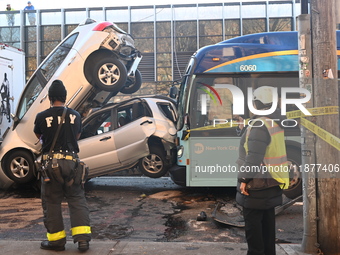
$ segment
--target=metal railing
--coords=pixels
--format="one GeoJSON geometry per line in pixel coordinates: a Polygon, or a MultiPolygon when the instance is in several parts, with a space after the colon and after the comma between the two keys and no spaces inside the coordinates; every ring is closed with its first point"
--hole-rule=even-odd
{"type": "Polygon", "coordinates": [[[0,42],[5,43],[23,49],[26,54],[26,72],[28,77],[55,46],[82,21],[89,17],[97,21],[104,20],[112,21],[119,25],[122,29],[133,35],[138,48],[144,56],[139,68],[142,73],[144,82],[167,82],[181,78],[189,56],[198,49],[208,44],[212,44],[229,38],[249,33],[272,31],[276,29],[291,30],[296,30],[295,16],[299,15],[300,5],[299,0],[283,0],[281,1],[242,2],[195,4],[169,5],[137,6],[90,8],[46,9],[27,11],[21,10],[8,12],[0,10],[0,42]],[[28,16],[33,14],[36,18],[34,24],[30,22],[28,16]],[[279,28],[273,27],[280,21],[287,27],[279,28]],[[14,23],[8,23],[8,15],[14,15],[14,23]]]}

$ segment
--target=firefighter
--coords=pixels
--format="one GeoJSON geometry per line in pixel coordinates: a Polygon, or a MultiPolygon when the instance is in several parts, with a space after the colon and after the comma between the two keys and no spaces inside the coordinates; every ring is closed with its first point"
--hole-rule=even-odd
{"type": "Polygon", "coordinates": [[[44,217],[44,224],[47,230],[47,240],[41,242],[41,249],[60,251],[65,250],[66,238],[66,233],[64,229],[61,204],[65,197],[69,208],[73,241],[78,243],[78,248],[81,252],[89,249],[89,242],[91,239],[91,232],[89,214],[84,189],[79,177],[83,173],[79,165],[79,160],[77,154],[79,150],[77,141],[81,132],[81,118],[78,112],[65,106],[67,92],[61,80],[55,80],[51,85],[48,92],[48,96],[51,104],[50,108],[37,114],[34,126],[34,132],[42,143],[42,165],[47,167],[43,168],[45,178],[41,178],[41,191],[42,205],[44,217]],[[64,120],[59,131],[57,131],[61,117],[63,114],[65,108],[64,120]],[[54,141],[55,134],[58,133],[57,139],[54,141]],[[54,142],[52,150],[50,147],[54,142]]]}
{"type": "MultiPolygon", "coordinates": [[[[240,141],[238,165],[239,164],[238,184],[236,197],[236,201],[243,206],[243,215],[245,222],[245,230],[248,247],[247,255],[275,255],[275,207],[282,204],[282,197],[283,189],[287,189],[289,185],[289,173],[284,136],[284,131],[280,121],[286,117],[280,115],[280,109],[276,109],[273,113],[267,116],[254,116],[251,122],[252,124],[245,128],[240,141]]],[[[258,110],[266,110],[271,109],[273,101],[272,87],[264,86],[255,90],[253,94],[253,101],[254,107],[258,110]]]]}

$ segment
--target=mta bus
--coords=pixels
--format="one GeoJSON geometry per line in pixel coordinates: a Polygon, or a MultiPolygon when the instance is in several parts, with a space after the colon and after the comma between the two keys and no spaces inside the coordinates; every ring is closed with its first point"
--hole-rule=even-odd
{"type": "MultiPolygon", "coordinates": [[[[171,96],[177,100],[178,112],[177,134],[178,138],[178,148],[177,162],[169,171],[172,179],[176,184],[191,187],[232,187],[237,185],[237,161],[240,138],[237,134],[235,125],[231,125],[233,118],[233,106],[242,102],[234,102],[233,92],[229,89],[236,86],[243,94],[245,99],[248,98],[248,88],[256,89],[261,86],[269,86],[277,88],[280,96],[281,88],[299,88],[298,34],[295,30],[290,32],[270,32],[247,35],[234,38],[212,45],[201,48],[191,57],[184,74],[178,93],[171,96]]],[[[287,157],[290,164],[290,187],[285,193],[287,197],[294,198],[302,193],[302,182],[299,167],[301,163],[301,137],[299,125],[285,127],[287,157]]],[[[246,100],[244,100],[244,113],[242,117],[246,119],[251,117],[251,113],[248,108],[246,100]]],[[[286,107],[287,112],[298,109],[293,104],[286,107]]],[[[293,99],[301,97],[299,93],[292,93],[288,96],[293,99]]]]}

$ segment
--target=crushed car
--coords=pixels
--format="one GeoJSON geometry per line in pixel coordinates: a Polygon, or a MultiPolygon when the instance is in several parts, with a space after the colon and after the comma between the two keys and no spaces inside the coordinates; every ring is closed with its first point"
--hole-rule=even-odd
{"type": "Polygon", "coordinates": [[[176,152],[175,140],[176,136],[176,130],[175,126],[177,119],[177,115],[175,106],[169,98],[160,96],[135,98],[115,104],[109,104],[90,114],[83,122],[83,130],[78,143],[80,150],[79,157],[89,166],[90,170],[89,177],[95,177],[131,168],[138,165],[140,172],[146,176],[154,178],[162,177],[167,173],[170,166],[175,162],[176,152]]]}

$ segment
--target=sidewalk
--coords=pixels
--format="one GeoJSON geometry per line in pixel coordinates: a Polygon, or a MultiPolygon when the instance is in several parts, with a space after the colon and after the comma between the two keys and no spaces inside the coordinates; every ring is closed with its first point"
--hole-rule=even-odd
{"type": "MultiPolygon", "coordinates": [[[[169,255],[223,255],[246,255],[247,245],[244,243],[201,242],[200,243],[190,242],[144,242],[122,241],[103,241],[93,240],[90,244],[90,249],[84,254],[91,255],[160,255],[164,254],[169,255]]],[[[60,254],[64,255],[75,254],[80,254],[77,248],[77,244],[73,244],[73,241],[68,241],[65,251],[56,253],[55,251],[48,251],[40,249],[40,241],[27,241],[5,240],[0,240],[0,246],[1,254],[16,255],[32,254],[37,255],[60,254]]],[[[306,255],[308,254],[299,252],[300,244],[277,244],[276,247],[277,252],[276,255],[306,255]]]]}

